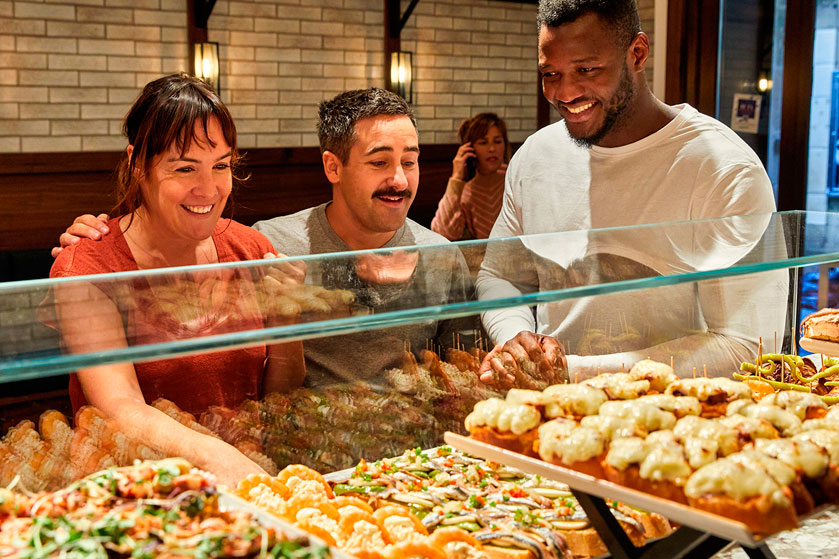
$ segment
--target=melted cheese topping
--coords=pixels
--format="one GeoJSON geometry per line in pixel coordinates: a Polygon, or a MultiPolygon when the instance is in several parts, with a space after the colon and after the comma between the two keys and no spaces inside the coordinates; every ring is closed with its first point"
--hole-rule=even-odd
{"type": "Polygon", "coordinates": [[[722,394],[726,395],[726,401],[743,400],[752,400],[752,393],[750,388],[746,384],[723,377],[718,378],[708,378],[680,379],[670,384],[666,390],[666,394],[677,395],[695,396],[700,402],[708,400],[711,396],[722,394]]]}
{"type": "Polygon", "coordinates": [[[490,399],[479,402],[474,407],[473,412],[468,415],[465,421],[466,428],[470,430],[485,425],[494,428],[500,432],[511,432],[516,435],[520,435],[537,427],[541,421],[541,413],[530,405],[513,404],[497,398],[490,399]]]}
{"type": "Polygon", "coordinates": [[[669,384],[679,379],[671,367],[663,363],[645,359],[636,363],[629,371],[630,377],[634,380],[648,380],[650,383],[650,389],[659,392],[664,392],[669,384]]]}
{"type": "Polygon", "coordinates": [[[661,430],[650,433],[646,438],[647,443],[653,445],[662,445],[674,443],[678,443],[679,441],[675,433],[671,430],[667,429],[668,430],[661,430]]]}
{"type": "Polygon", "coordinates": [[[660,409],[652,404],[635,401],[622,400],[605,402],[599,409],[599,414],[602,415],[618,417],[633,420],[641,425],[649,432],[661,429],[670,429],[675,425],[676,421],[675,415],[669,412],[660,409]]]}
{"type": "Polygon", "coordinates": [[[650,389],[650,382],[646,380],[635,380],[627,373],[614,373],[601,375],[585,380],[582,384],[601,389],[607,394],[610,399],[617,400],[626,400],[635,399],[644,394],[650,389]]]}
{"type": "Polygon", "coordinates": [[[578,426],[575,422],[560,418],[548,422],[542,425],[539,430],[539,453],[542,458],[549,461],[559,460],[567,464],[586,461],[601,455],[605,451],[606,439],[597,431],[588,427],[578,426]]]}
{"type": "Polygon", "coordinates": [[[534,406],[543,406],[549,403],[550,399],[546,397],[542,392],[534,390],[520,389],[513,388],[508,391],[506,395],[505,401],[511,404],[518,405],[524,404],[534,406]]]}
{"type": "Polygon", "coordinates": [[[776,481],[762,468],[735,460],[731,456],[716,461],[704,466],[692,474],[688,479],[685,485],[685,494],[691,498],[696,498],[710,494],[722,494],[739,501],[743,501],[751,497],[762,495],[767,495],[774,502],[782,506],[787,506],[791,504],[781,485],[776,481]]]}
{"type": "Polygon", "coordinates": [[[816,395],[810,392],[801,392],[793,390],[785,390],[768,395],[761,400],[760,404],[775,405],[796,415],[801,421],[805,420],[808,408],[813,408],[824,409],[827,407],[823,400],[816,395]]]}
{"type": "Polygon", "coordinates": [[[792,436],[801,430],[801,421],[796,415],[777,406],[771,405],[766,405],[762,402],[759,404],[750,403],[742,400],[730,404],[727,411],[727,415],[739,414],[748,417],[752,417],[768,421],[786,437],[792,436]]]}
{"type": "Polygon", "coordinates": [[[718,442],[713,440],[698,438],[689,438],[683,441],[683,447],[689,464],[693,469],[697,469],[716,460],[721,453],[718,442]]]}
{"type": "Polygon", "coordinates": [[[642,463],[649,453],[649,449],[644,439],[636,437],[629,437],[613,441],[605,458],[605,462],[618,470],[623,471],[627,469],[630,465],[642,463]]]}
{"type": "Polygon", "coordinates": [[[685,396],[679,397],[665,394],[644,395],[637,401],[649,403],[656,406],[665,411],[669,411],[680,417],[691,415],[697,416],[701,414],[701,405],[696,397],[685,396]]]}
{"type": "Polygon", "coordinates": [[[681,486],[692,471],[685,458],[682,446],[674,442],[666,444],[660,444],[653,447],[640,465],[639,473],[642,478],[654,481],[673,481],[681,486]]]}
{"type": "Polygon", "coordinates": [[[739,415],[733,415],[726,417],[717,419],[718,422],[734,429],[752,440],[762,438],[772,439],[778,437],[778,432],[767,420],[751,417],[747,417],[739,415]]]}
{"type": "Polygon", "coordinates": [[[798,434],[793,437],[794,440],[798,440],[809,441],[827,450],[829,454],[831,464],[839,464],[839,431],[820,429],[816,429],[803,432],[798,434]]]}
{"type": "Polygon", "coordinates": [[[749,465],[753,467],[760,467],[777,482],[782,485],[788,485],[794,481],[797,477],[793,468],[781,461],[761,453],[754,450],[745,450],[728,456],[727,459],[735,462],[749,465]]]}
{"type": "Polygon", "coordinates": [[[737,431],[733,428],[719,421],[693,416],[686,416],[679,420],[676,424],[674,431],[676,435],[680,440],[684,441],[688,439],[703,439],[715,442],[720,453],[724,456],[739,451],[739,436],[737,431]]]}
{"type": "Polygon", "coordinates": [[[544,394],[548,401],[545,408],[545,413],[548,418],[561,417],[587,416],[596,414],[601,404],[609,399],[603,390],[584,384],[579,384],[565,384],[549,386],[544,390],[544,394]]]}
{"type": "Polygon", "coordinates": [[[582,418],[580,425],[597,430],[607,441],[611,441],[625,437],[644,436],[647,432],[644,428],[632,419],[622,418],[613,416],[593,415],[582,418]]]}
{"type": "Polygon", "coordinates": [[[829,464],[829,458],[827,450],[807,440],[780,439],[761,439],[754,442],[754,450],[781,461],[798,470],[802,471],[807,477],[816,478],[823,476],[829,464]]]}

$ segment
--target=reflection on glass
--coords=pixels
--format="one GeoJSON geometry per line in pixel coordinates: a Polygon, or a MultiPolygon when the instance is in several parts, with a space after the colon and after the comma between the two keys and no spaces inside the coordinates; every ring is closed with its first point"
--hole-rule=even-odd
{"type": "MultiPolygon", "coordinates": [[[[733,363],[753,358],[762,337],[765,349],[784,344],[795,324],[786,321],[790,267],[839,260],[839,215],[823,214],[817,221],[831,226],[808,227],[808,214],[790,213],[577,232],[463,243],[19,283],[0,286],[0,373],[3,381],[71,370],[105,362],[160,359],[213,351],[302,338],[307,366],[305,385],[290,392],[250,396],[241,403],[185,411],[164,400],[148,402],[194,430],[226,440],[270,472],[289,463],[304,463],[324,472],[351,466],[359,460],[399,454],[407,448],[438,445],[445,430],[463,432],[463,420],[476,402],[499,394],[478,380],[478,369],[493,344],[479,321],[481,314],[493,335],[494,314],[517,313],[511,321],[499,321],[501,329],[529,317],[528,326],[558,337],[567,347],[573,382],[595,371],[612,372],[649,356],[668,363],[672,357],[678,374],[730,374],[733,363]],[[96,332],[96,349],[65,351],[53,327],[64,312],[88,318],[97,311],[88,301],[104,295],[120,310],[124,345],[109,342],[107,330],[96,332]],[[462,254],[487,251],[477,297],[462,254]],[[486,273],[494,290],[485,290],[486,273]],[[305,284],[296,282],[305,270],[305,284]]],[[[6,474],[25,470],[27,487],[38,488],[110,465],[155,455],[143,442],[128,438],[89,407],[72,421],[53,411],[36,424],[24,421],[5,437],[17,449],[0,475],[0,485],[8,482],[6,474]]],[[[73,332],[60,332],[66,346],[73,332]]]]}

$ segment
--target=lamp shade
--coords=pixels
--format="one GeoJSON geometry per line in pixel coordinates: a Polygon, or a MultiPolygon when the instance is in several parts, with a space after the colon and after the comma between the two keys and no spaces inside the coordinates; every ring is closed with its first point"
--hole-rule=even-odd
{"type": "Polygon", "coordinates": [[[412,104],[413,84],[412,53],[408,51],[397,51],[391,53],[390,69],[391,81],[393,91],[412,104]]]}
{"type": "Polygon", "coordinates": [[[219,44],[215,42],[205,42],[203,43],[194,43],[193,47],[194,57],[194,75],[207,83],[216,93],[220,93],[219,58],[219,44]]]}

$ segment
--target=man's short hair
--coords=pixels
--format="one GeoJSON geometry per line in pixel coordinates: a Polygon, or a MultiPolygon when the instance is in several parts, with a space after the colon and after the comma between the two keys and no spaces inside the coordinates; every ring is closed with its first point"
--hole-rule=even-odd
{"type": "Polygon", "coordinates": [[[329,151],[337,155],[343,163],[347,162],[351,148],[356,139],[355,134],[355,125],[359,120],[379,116],[408,116],[416,129],[416,120],[413,108],[399,95],[383,89],[373,87],[371,88],[343,92],[332,99],[321,102],[319,106],[317,128],[321,152],[329,151]]]}
{"type": "Polygon", "coordinates": [[[615,37],[618,44],[622,47],[628,46],[636,35],[642,30],[635,0],[540,0],[537,15],[537,22],[540,30],[542,26],[555,27],[572,22],[589,13],[593,13],[615,30],[615,37]]]}

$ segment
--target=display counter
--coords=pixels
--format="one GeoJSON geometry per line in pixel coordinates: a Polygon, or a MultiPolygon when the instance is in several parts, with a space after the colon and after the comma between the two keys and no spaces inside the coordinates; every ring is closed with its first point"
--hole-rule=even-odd
{"type": "Polygon", "coordinates": [[[477,401],[504,394],[510,383],[479,381],[478,369],[495,340],[524,324],[561,341],[568,356],[568,368],[545,370],[524,354],[508,365],[516,387],[541,388],[558,381],[578,382],[600,373],[620,371],[647,357],[672,365],[678,376],[727,376],[761,352],[792,352],[796,346],[801,267],[839,262],[839,214],[779,213],[414,247],[0,284],[0,402],[0,419],[10,427],[1,441],[0,487],[14,482],[25,491],[52,490],[100,469],[166,456],[152,434],[86,403],[94,384],[111,386],[117,364],[134,363],[147,403],[184,427],[232,446],[271,475],[290,464],[303,464],[325,473],[403,453],[406,449],[439,445],[446,430],[464,434],[463,420],[477,401]],[[251,378],[242,363],[267,346],[301,342],[305,361],[303,374],[280,375],[278,384],[267,384],[268,368],[251,378]],[[63,387],[71,384],[62,411],[46,410],[33,395],[48,378],[51,385],[49,405],[64,397],[63,387]],[[164,380],[143,380],[160,362],[172,364],[164,380]],[[229,370],[212,372],[219,359],[228,359],[229,370]],[[480,271],[466,264],[485,259],[480,271]]]}

